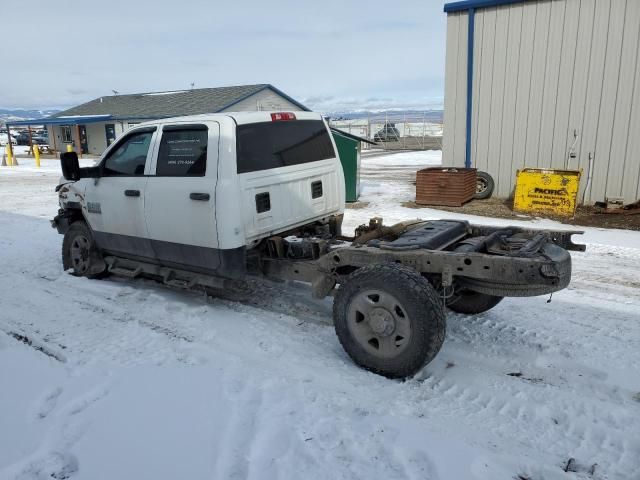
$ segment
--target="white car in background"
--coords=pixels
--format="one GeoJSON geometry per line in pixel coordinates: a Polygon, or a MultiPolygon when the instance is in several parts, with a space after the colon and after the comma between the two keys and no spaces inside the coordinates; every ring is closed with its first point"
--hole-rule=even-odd
{"type": "MultiPolygon", "coordinates": [[[[6,146],[8,142],[9,137],[7,133],[5,132],[0,132],[0,146],[6,146]]],[[[17,145],[17,142],[14,136],[12,134],[11,139],[11,144],[13,145],[17,145]]]]}

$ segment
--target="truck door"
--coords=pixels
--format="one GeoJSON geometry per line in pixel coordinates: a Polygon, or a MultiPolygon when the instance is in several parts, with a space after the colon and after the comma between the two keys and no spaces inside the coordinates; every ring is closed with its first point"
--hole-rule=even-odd
{"type": "Polygon", "coordinates": [[[215,196],[219,135],[219,123],[209,122],[205,124],[176,124],[163,126],[160,140],[156,145],[155,160],[147,184],[145,202],[145,216],[150,239],[157,258],[162,264],[178,267],[183,266],[206,271],[215,271],[220,263],[217,234],[215,196]]]}
{"type": "Polygon", "coordinates": [[[96,241],[101,248],[117,255],[153,258],[153,253],[147,234],[144,216],[145,189],[147,181],[145,174],[151,166],[151,145],[157,127],[147,127],[134,130],[121,138],[102,160],[100,178],[87,183],[85,193],[86,197],[87,217],[96,241]]]}

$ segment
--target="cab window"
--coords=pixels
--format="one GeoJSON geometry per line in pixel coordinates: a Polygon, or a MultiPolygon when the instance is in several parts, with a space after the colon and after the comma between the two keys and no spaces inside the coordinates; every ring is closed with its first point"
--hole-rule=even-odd
{"type": "Polygon", "coordinates": [[[328,130],[322,120],[293,120],[295,121],[265,122],[239,125],[236,130],[237,172],[238,174],[296,165],[328,159],[336,157],[328,130]]]}
{"type": "Polygon", "coordinates": [[[105,160],[102,174],[105,176],[143,176],[144,174],[146,160],[153,133],[153,130],[149,131],[134,132],[122,140],[109,155],[105,160]]]}
{"type": "Polygon", "coordinates": [[[204,176],[206,171],[207,148],[208,138],[208,130],[206,125],[181,125],[177,126],[164,126],[159,149],[156,171],[156,176],[204,176]]]}

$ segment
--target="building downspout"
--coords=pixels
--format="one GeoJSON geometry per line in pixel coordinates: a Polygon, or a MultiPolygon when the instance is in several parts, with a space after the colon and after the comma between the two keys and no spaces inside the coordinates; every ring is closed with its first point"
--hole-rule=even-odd
{"type": "Polygon", "coordinates": [[[475,8],[468,8],[468,34],[467,57],[467,87],[466,110],[466,138],[465,161],[465,167],[470,169],[472,164],[471,151],[472,123],[472,103],[473,71],[474,43],[475,15],[475,8]]]}
{"type": "Polygon", "coordinates": [[[588,166],[589,172],[588,170],[587,182],[585,188],[583,192],[582,200],[582,204],[584,205],[587,192],[588,191],[589,191],[590,201],[591,199],[592,177],[593,164],[594,158],[592,152],[589,152],[588,155],[589,162],[588,166]]]}

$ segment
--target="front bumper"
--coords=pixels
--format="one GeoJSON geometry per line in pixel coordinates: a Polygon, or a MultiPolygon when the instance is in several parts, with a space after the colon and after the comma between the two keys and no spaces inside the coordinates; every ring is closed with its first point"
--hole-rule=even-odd
{"type": "Polygon", "coordinates": [[[59,234],[63,234],[64,235],[67,231],[69,227],[71,222],[69,217],[66,213],[66,211],[61,209],[57,215],[50,221],[52,228],[55,228],[59,234]]]}

